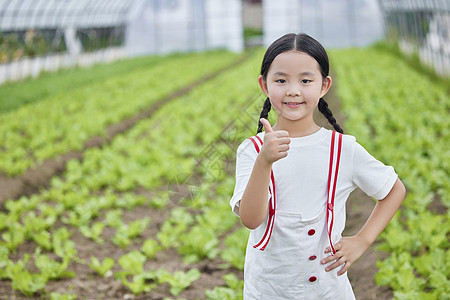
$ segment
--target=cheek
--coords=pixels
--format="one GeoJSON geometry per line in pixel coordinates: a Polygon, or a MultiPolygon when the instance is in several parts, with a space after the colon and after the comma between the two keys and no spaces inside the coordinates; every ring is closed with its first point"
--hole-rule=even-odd
{"type": "Polygon", "coordinates": [[[271,102],[270,100],[272,108],[276,110],[275,111],[279,112],[281,109],[282,104],[280,102],[274,101],[271,98],[271,102]]]}
{"type": "Polygon", "coordinates": [[[273,86],[268,86],[268,95],[269,97],[275,99],[273,100],[279,99],[284,97],[285,93],[283,88],[275,85],[271,85],[273,86]]]}
{"type": "Polygon", "coordinates": [[[273,108],[278,112],[283,109],[282,108],[283,104],[282,105],[283,97],[278,95],[273,95],[273,94],[269,97],[270,99],[270,101],[273,108]]]}
{"type": "Polygon", "coordinates": [[[318,101],[320,97],[321,91],[320,87],[316,87],[314,88],[305,90],[303,93],[303,96],[308,99],[312,101],[316,100],[318,101]]]}

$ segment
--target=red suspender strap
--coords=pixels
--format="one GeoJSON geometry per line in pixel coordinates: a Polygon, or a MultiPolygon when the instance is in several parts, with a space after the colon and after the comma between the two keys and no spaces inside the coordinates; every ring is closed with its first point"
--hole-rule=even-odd
{"type": "MultiPolygon", "coordinates": [[[[255,248],[264,251],[270,239],[272,232],[274,224],[275,212],[276,203],[275,196],[276,195],[275,190],[275,182],[273,172],[271,169],[271,180],[269,186],[270,199],[269,202],[269,218],[265,232],[260,242],[253,246],[255,248]]],[[[249,138],[252,142],[258,154],[262,146],[263,142],[259,136],[249,138]]]]}
{"type": "Polygon", "coordinates": [[[329,167],[328,179],[327,190],[327,225],[329,240],[332,252],[334,254],[336,253],[331,238],[334,219],[334,206],[335,194],[338,176],[339,167],[341,154],[342,142],[342,134],[338,133],[337,147],[335,146],[336,142],[336,137],[335,139],[336,132],[333,130],[331,138],[330,156],[329,167]],[[336,149],[336,160],[334,159],[335,153],[336,149]],[[334,177],[332,176],[334,172],[334,177]]]}
{"type": "Polygon", "coordinates": [[[260,152],[260,148],[258,144],[253,137],[249,137],[251,138],[247,138],[251,140],[254,145],[255,148],[258,154],[260,152]]]}

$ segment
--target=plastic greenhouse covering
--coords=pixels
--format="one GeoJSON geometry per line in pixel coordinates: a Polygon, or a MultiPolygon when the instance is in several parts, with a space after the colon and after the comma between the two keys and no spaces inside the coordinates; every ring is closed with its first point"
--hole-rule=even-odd
{"type": "Polygon", "coordinates": [[[39,29],[46,28],[58,28],[75,27],[79,28],[88,27],[110,27],[125,23],[128,12],[132,5],[136,1],[130,0],[126,1],[122,0],[101,0],[97,1],[81,0],[0,0],[0,31],[14,31],[23,30],[31,28],[39,29]]]}
{"type": "Polygon", "coordinates": [[[234,51],[243,51],[243,32],[241,14],[241,0],[98,0],[94,1],[84,0],[0,0],[0,83],[11,80],[15,80],[29,76],[36,76],[42,71],[51,71],[76,65],[84,66],[99,62],[107,62],[129,56],[170,53],[175,51],[179,52],[198,51],[217,48],[224,48],[234,51]]]}

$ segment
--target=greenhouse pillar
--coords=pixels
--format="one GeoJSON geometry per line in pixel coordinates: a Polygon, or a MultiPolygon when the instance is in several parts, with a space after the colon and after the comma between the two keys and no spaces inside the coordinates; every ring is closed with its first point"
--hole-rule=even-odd
{"type": "Polygon", "coordinates": [[[79,55],[82,51],[82,47],[81,42],[77,39],[76,32],[76,28],[72,27],[69,27],[64,30],[64,39],[67,46],[68,52],[71,55],[79,55]]]}
{"type": "Polygon", "coordinates": [[[217,0],[206,0],[206,37],[208,45],[208,48],[225,48],[238,53],[244,49],[242,17],[242,0],[231,0],[227,1],[217,0]]]}
{"type": "Polygon", "coordinates": [[[263,0],[263,21],[264,45],[268,46],[272,42],[286,33],[298,33],[303,32],[317,39],[327,47],[365,46],[383,38],[383,25],[382,16],[376,0],[335,0],[331,1],[325,0],[263,0]]]}
{"type": "Polygon", "coordinates": [[[275,40],[285,34],[291,32],[299,32],[299,19],[301,18],[300,1],[296,0],[279,0],[275,1],[271,0],[263,0],[263,27],[264,37],[263,42],[265,46],[269,45],[275,40]]]}

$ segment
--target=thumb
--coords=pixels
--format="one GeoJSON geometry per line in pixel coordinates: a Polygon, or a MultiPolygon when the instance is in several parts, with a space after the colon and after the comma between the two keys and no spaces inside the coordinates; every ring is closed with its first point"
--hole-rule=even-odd
{"type": "Polygon", "coordinates": [[[273,132],[273,130],[269,122],[265,118],[261,118],[260,121],[263,125],[266,133],[273,132]]]}

